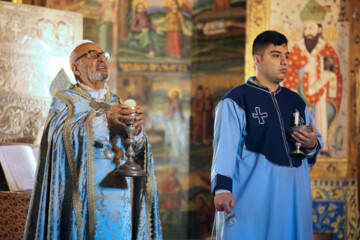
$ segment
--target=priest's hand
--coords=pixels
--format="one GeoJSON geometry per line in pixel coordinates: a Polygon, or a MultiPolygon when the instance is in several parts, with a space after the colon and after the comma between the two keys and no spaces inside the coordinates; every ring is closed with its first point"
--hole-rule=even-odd
{"type": "Polygon", "coordinates": [[[141,125],[143,124],[144,120],[144,110],[138,106],[135,107],[135,109],[130,109],[127,105],[121,104],[117,104],[119,105],[114,105],[106,112],[106,116],[110,125],[120,125],[124,127],[126,127],[125,121],[128,120],[134,120],[136,121],[133,126],[137,129],[135,131],[135,136],[137,136],[141,131],[141,125]],[[134,114],[132,113],[137,113],[137,115],[132,116],[129,114],[134,114]]]}
{"type": "Polygon", "coordinates": [[[230,212],[235,205],[235,201],[234,197],[231,192],[226,192],[224,193],[220,193],[215,195],[214,201],[215,209],[218,211],[224,211],[224,210],[228,213],[230,212]]]}
{"type": "Polygon", "coordinates": [[[311,122],[310,124],[311,128],[311,132],[308,132],[304,130],[299,130],[298,132],[294,132],[294,133],[292,136],[293,140],[300,143],[302,148],[304,148],[308,150],[312,150],[316,147],[317,141],[316,134],[316,130],[313,124],[311,122]]]}
{"type": "Polygon", "coordinates": [[[142,128],[141,127],[144,122],[144,111],[141,107],[137,106],[136,105],[135,110],[137,114],[136,118],[135,118],[137,122],[134,125],[135,129],[136,127],[135,136],[136,136],[140,134],[142,128]]]}

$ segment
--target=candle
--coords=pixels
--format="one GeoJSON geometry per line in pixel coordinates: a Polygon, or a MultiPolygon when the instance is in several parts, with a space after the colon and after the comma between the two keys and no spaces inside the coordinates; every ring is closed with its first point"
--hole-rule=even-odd
{"type": "Polygon", "coordinates": [[[294,122],[295,126],[298,126],[299,124],[299,113],[296,109],[296,112],[294,114],[294,122]]]}

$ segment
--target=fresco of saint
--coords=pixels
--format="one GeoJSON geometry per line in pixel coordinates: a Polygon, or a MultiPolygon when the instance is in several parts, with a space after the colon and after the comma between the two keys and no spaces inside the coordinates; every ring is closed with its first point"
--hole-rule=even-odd
{"type": "Polygon", "coordinates": [[[181,101],[182,95],[182,89],[175,87],[168,90],[168,95],[170,102],[168,110],[168,114],[165,120],[166,126],[165,140],[165,144],[170,146],[169,151],[169,157],[171,162],[179,164],[184,162],[179,162],[178,160],[183,158],[188,153],[187,134],[187,128],[185,118],[183,113],[183,109],[181,101]]]}
{"type": "Polygon", "coordinates": [[[185,55],[185,49],[184,34],[190,34],[185,22],[185,20],[181,10],[182,2],[178,0],[170,0],[169,8],[169,13],[161,19],[154,21],[156,23],[163,23],[167,24],[167,37],[166,41],[167,47],[167,56],[171,57],[180,58],[185,55]]]}
{"type": "Polygon", "coordinates": [[[110,49],[113,43],[108,39],[112,39],[113,25],[113,15],[115,14],[116,10],[114,3],[114,0],[99,0],[99,5],[97,9],[93,11],[89,11],[87,10],[83,12],[87,15],[94,16],[98,17],[97,22],[98,29],[99,43],[102,48],[107,50],[108,51],[112,50],[110,49]]]}
{"type": "Polygon", "coordinates": [[[323,30],[322,23],[326,14],[327,10],[314,0],[310,0],[301,11],[300,16],[303,23],[303,37],[291,49],[288,61],[289,65],[287,75],[284,81],[284,86],[294,91],[297,91],[307,104],[312,115],[315,121],[319,131],[323,137],[324,145],[321,153],[330,156],[330,150],[328,144],[329,129],[339,113],[341,102],[343,82],[338,55],[333,47],[323,38],[322,34],[323,30]]]}
{"type": "Polygon", "coordinates": [[[130,26],[130,30],[128,38],[131,47],[139,50],[148,52],[149,57],[154,57],[157,49],[157,34],[162,35],[161,27],[156,27],[152,24],[150,16],[146,13],[147,7],[147,2],[142,0],[138,0],[133,2],[133,10],[135,13],[135,17],[131,21],[130,26]]]}

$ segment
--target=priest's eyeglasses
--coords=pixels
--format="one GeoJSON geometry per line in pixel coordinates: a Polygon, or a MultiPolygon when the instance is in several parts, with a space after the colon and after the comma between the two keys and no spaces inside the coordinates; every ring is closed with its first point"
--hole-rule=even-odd
{"type": "Polygon", "coordinates": [[[89,50],[88,52],[84,54],[77,58],[74,62],[78,61],[81,58],[85,56],[87,56],[89,58],[97,59],[101,57],[101,55],[105,55],[104,56],[106,60],[110,60],[111,56],[110,57],[110,53],[102,51],[103,52],[99,52],[94,50],[89,50]]]}

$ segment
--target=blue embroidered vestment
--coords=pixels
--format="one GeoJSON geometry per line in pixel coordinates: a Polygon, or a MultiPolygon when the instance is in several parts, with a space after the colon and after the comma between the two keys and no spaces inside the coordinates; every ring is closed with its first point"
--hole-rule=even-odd
{"type": "MultiPolygon", "coordinates": [[[[73,85],[69,89],[56,93],[52,103],[41,143],[39,161],[35,186],[33,191],[25,233],[24,239],[121,239],[125,240],[138,239],[162,239],[157,192],[155,177],[154,164],[148,139],[144,135],[144,141],[136,148],[137,156],[148,175],[143,182],[130,178],[111,178],[111,172],[116,168],[113,160],[106,157],[105,151],[110,148],[125,149],[123,143],[126,136],[120,131],[110,130],[111,141],[107,143],[98,143],[93,140],[97,130],[93,125],[94,117],[105,113],[99,109],[95,109],[89,105],[92,99],[84,90],[77,85],[73,85]],[[135,196],[138,201],[133,201],[135,196]],[[134,221],[135,211],[137,215],[134,221]]],[[[109,104],[119,104],[119,98],[107,91],[105,102],[109,104]]]]}

